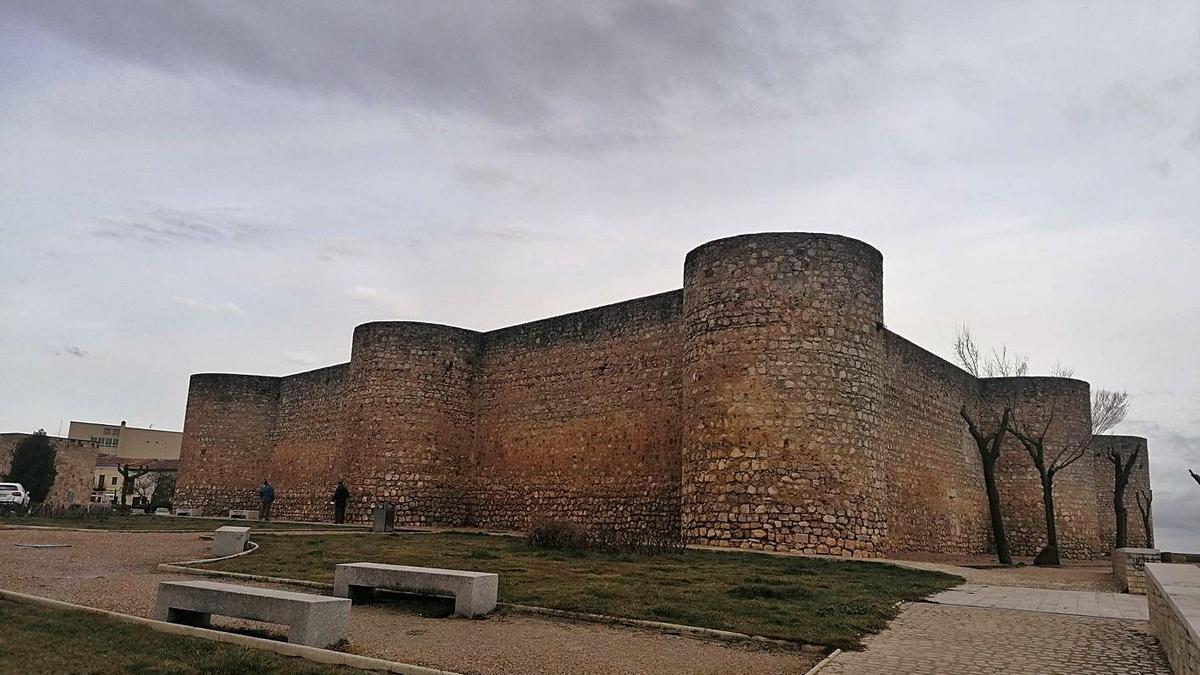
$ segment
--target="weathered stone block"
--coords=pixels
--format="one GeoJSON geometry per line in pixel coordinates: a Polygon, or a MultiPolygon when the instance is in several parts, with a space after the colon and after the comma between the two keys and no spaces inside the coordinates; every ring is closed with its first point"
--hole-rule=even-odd
{"type": "Polygon", "coordinates": [[[224,526],[217,529],[214,535],[213,546],[213,552],[216,557],[224,557],[243,552],[249,542],[250,528],[246,527],[224,526]]]}

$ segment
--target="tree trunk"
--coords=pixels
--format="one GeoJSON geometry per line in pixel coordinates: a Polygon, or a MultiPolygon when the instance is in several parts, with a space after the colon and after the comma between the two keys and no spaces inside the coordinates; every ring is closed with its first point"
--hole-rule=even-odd
{"type": "Polygon", "coordinates": [[[1142,515],[1143,524],[1145,536],[1145,547],[1149,549],[1154,549],[1154,538],[1150,511],[1147,509],[1142,515]]]}
{"type": "Polygon", "coordinates": [[[983,461],[983,470],[990,518],[994,542],[998,559],[1001,564],[1012,565],[1011,555],[1007,540],[1002,513],[999,494],[995,477],[995,461],[990,461],[985,457],[983,461]]]}
{"type": "Polygon", "coordinates": [[[1058,545],[1053,494],[1053,480],[1052,476],[1047,476],[1042,479],[1043,494],[1043,500],[1046,523],[1047,537],[1047,546],[1052,549],[1052,560],[1047,563],[1055,565],[1060,564],[1058,549],[1058,545]]]}
{"type": "Polygon", "coordinates": [[[1115,535],[1114,548],[1123,548],[1127,547],[1128,534],[1127,525],[1127,521],[1128,515],[1124,500],[1125,485],[1120,483],[1118,475],[1118,482],[1114,488],[1115,535]]]}

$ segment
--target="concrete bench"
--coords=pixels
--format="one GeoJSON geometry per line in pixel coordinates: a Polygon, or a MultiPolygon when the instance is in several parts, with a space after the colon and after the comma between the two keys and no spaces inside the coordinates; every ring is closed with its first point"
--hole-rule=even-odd
{"type": "Polygon", "coordinates": [[[216,557],[230,556],[244,551],[249,541],[250,527],[222,526],[215,531],[213,543],[213,552],[216,557]]]}
{"type": "Polygon", "coordinates": [[[250,509],[230,509],[228,517],[231,519],[259,520],[259,511],[250,509]]]}
{"type": "Polygon", "coordinates": [[[455,599],[455,614],[469,618],[485,615],[497,606],[498,574],[362,562],[358,563],[338,564],[335,569],[334,586],[334,595],[355,600],[368,600],[376,589],[400,591],[428,595],[452,595],[455,599]]]}
{"type": "Polygon", "coordinates": [[[212,614],[255,620],[289,626],[288,642],[322,648],[332,647],[345,638],[352,601],[346,599],[205,581],[182,582],[160,582],[154,618],[162,621],[202,627],[209,626],[212,614]]]}
{"type": "Polygon", "coordinates": [[[202,509],[198,508],[181,508],[176,510],[175,515],[183,517],[197,517],[202,516],[202,509]]]}

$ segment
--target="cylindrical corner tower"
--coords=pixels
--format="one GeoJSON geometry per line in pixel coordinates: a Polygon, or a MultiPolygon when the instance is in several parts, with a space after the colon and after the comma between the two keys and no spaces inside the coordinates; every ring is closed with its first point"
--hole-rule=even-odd
{"type": "MultiPolygon", "coordinates": [[[[1013,423],[1016,429],[1027,436],[1044,436],[1046,464],[1062,452],[1067,456],[1083,448],[1084,455],[1054,476],[1053,489],[1060,556],[1066,558],[1090,558],[1097,552],[1101,537],[1097,521],[1095,460],[1088,448],[1091,437],[1090,386],[1085,381],[1058,377],[1008,377],[980,379],[980,391],[984,402],[997,415],[1006,405],[1013,410],[1013,423]]],[[[997,466],[997,478],[1010,548],[1014,555],[1035,556],[1047,543],[1045,510],[1039,474],[1024,446],[1010,434],[1004,443],[997,466]]]]}
{"type": "Polygon", "coordinates": [[[861,241],[833,235],[801,233],[775,233],[739,236],[710,242],[689,252],[684,266],[684,303],[683,530],[690,543],[774,550],[789,550],[876,557],[887,530],[884,515],[885,484],[881,466],[879,402],[882,372],[882,255],[861,241]]]}
{"type": "Polygon", "coordinates": [[[433,324],[410,322],[377,322],[360,325],[354,331],[340,466],[362,514],[373,504],[388,502],[396,505],[396,524],[461,524],[465,516],[462,479],[458,468],[473,439],[474,424],[471,387],[478,348],[477,332],[433,324]]]}
{"type": "Polygon", "coordinates": [[[259,502],[257,490],[259,481],[270,476],[270,458],[273,447],[272,435],[279,402],[279,379],[274,377],[215,373],[193,375],[190,380],[180,457],[180,469],[174,503],[181,508],[203,508],[206,515],[227,515],[229,509],[257,509],[259,502]]]}

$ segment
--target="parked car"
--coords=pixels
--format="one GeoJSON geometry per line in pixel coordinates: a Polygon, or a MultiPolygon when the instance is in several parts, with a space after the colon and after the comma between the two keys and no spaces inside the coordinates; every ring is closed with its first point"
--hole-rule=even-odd
{"type": "Polygon", "coordinates": [[[5,510],[10,510],[12,509],[23,510],[29,507],[30,500],[29,494],[20,483],[0,483],[0,509],[5,510]]]}

